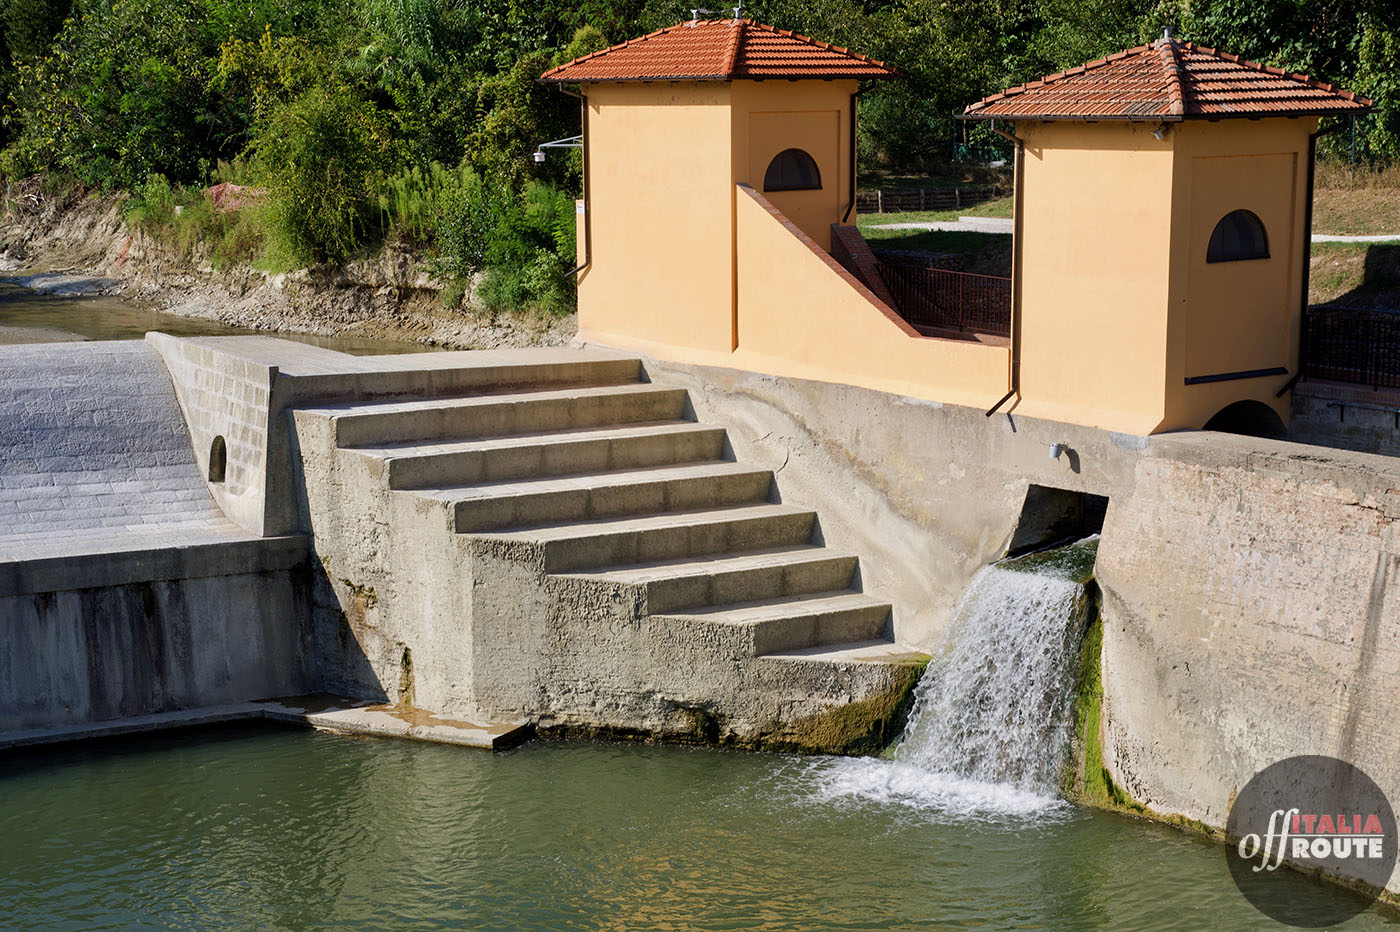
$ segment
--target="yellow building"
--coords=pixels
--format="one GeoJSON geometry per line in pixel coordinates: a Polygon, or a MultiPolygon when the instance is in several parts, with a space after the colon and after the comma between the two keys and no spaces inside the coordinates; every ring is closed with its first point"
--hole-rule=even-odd
{"type": "Polygon", "coordinates": [[[932,326],[896,302],[854,227],[855,101],[860,81],[894,76],[883,63],[745,20],[700,20],[677,25],[555,68],[543,80],[578,86],[584,99],[585,194],[581,209],[579,308],[581,338],[673,360],[851,384],[949,403],[972,405],[1138,434],[1203,425],[1220,413],[1258,417],[1261,403],[1286,418],[1286,401],[1275,396],[1296,371],[1309,219],[1312,144],[1318,115],[1361,111],[1369,103],[1324,84],[1167,38],[988,98],[968,108],[967,118],[1015,121],[1018,153],[1015,267],[1004,316],[1009,334],[972,326],[932,326]]]}

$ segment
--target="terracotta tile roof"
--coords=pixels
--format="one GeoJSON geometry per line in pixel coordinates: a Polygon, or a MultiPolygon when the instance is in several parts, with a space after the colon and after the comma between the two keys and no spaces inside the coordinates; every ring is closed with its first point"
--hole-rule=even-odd
{"type": "Polygon", "coordinates": [[[746,20],[721,19],[688,21],[577,59],[544,73],[542,81],[575,83],[656,80],[866,79],[895,77],[898,72],[879,61],[784,30],[746,20]]]}
{"type": "Polygon", "coordinates": [[[1149,45],[1134,48],[994,94],[966,108],[964,118],[983,119],[1097,120],[1108,119],[1170,121],[1185,119],[1321,115],[1365,112],[1372,101],[1309,77],[1254,63],[1230,54],[1165,37],[1149,45]]]}

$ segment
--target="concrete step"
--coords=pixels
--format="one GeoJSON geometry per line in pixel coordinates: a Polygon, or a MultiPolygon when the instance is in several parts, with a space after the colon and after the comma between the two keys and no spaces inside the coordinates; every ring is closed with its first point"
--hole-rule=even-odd
{"type": "Polygon", "coordinates": [[[564,348],[536,348],[419,353],[383,357],[351,356],[332,352],[333,359],[317,360],[280,359],[280,375],[289,379],[295,396],[324,403],[361,400],[377,397],[381,399],[476,394],[484,392],[516,392],[554,388],[632,384],[644,377],[639,358],[564,348]]]}
{"type": "Polygon", "coordinates": [[[562,476],[442,488],[412,490],[412,494],[454,504],[456,531],[463,533],[554,524],[562,522],[683,511],[767,502],[772,484],[772,471],[730,462],[710,462],[570,476],[562,476]]]}
{"type": "Polygon", "coordinates": [[[305,412],[334,419],[337,447],[360,447],[447,438],[462,439],[491,437],[532,432],[679,419],[684,415],[686,391],[638,383],[632,384],[383,402],[350,403],[306,408],[305,412]]]}
{"type": "Polygon", "coordinates": [[[839,591],[789,596],[663,613],[657,616],[660,620],[721,625],[746,629],[755,656],[823,645],[840,644],[878,639],[885,633],[892,608],[891,604],[848,589],[839,591]]]}
{"type": "Polygon", "coordinates": [[[755,550],[769,548],[792,547],[810,543],[816,519],[815,511],[783,505],[764,504],[686,512],[673,512],[643,516],[590,521],[472,535],[481,539],[506,544],[532,544],[544,548],[546,571],[552,573],[755,550]]]}
{"type": "Polygon", "coordinates": [[[906,663],[924,663],[930,656],[886,637],[853,642],[796,648],[768,654],[761,658],[765,662],[792,664],[817,664],[852,665],[906,663]]]}
{"type": "Polygon", "coordinates": [[[681,609],[844,589],[849,586],[858,564],[857,557],[814,545],[797,546],[691,559],[672,560],[568,574],[570,578],[646,586],[648,611],[655,614],[681,609]]]}
{"type": "Polygon", "coordinates": [[[389,489],[399,490],[626,469],[635,469],[718,460],[723,454],[725,430],[689,421],[671,420],[611,427],[544,431],[498,437],[433,442],[429,441],[352,448],[352,452],[386,462],[389,489]]]}

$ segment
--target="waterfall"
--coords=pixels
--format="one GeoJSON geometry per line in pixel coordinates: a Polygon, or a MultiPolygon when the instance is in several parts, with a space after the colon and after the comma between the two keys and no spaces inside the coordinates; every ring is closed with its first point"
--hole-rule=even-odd
{"type": "Polygon", "coordinates": [[[1097,548],[1097,536],[1054,551],[985,567],[976,575],[955,610],[947,632],[944,649],[931,661],[917,689],[908,726],[890,761],[866,761],[831,769],[835,794],[901,798],[946,808],[1024,812],[1056,805],[1073,727],[1073,692],[1084,625],[1084,585],[1097,548]]]}

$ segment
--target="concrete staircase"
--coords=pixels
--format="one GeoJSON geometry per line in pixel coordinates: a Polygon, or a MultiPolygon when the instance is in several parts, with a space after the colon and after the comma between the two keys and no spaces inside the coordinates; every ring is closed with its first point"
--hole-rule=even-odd
{"type": "MultiPolygon", "coordinates": [[[[645,383],[639,362],[612,360],[534,373],[528,384],[497,384],[468,395],[368,399],[299,409],[295,415],[305,450],[317,424],[335,462],[335,489],[363,489],[351,498],[380,501],[365,534],[383,536],[376,549],[418,550],[425,535],[452,534],[465,605],[418,585],[392,586],[401,613],[439,618],[440,627],[469,612],[475,670],[471,680],[471,712],[593,727],[671,731],[695,727],[697,708],[741,737],[862,698],[909,678],[890,672],[911,658],[891,637],[891,605],[860,592],[857,556],[822,546],[814,511],[781,502],[772,472],[731,461],[724,430],[691,420],[685,390],[645,383]],[[744,690],[770,693],[759,723],[741,710],[744,690]],[[502,675],[486,658],[521,669],[522,676],[502,675]],[[586,697],[577,709],[558,702],[561,692],[586,697]],[[609,710],[595,721],[583,709],[600,704],[609,710]],[[518,656],[503,654],[502,642],[520,642],[518,656]],[[638,654],[669,659],[638,666],[638,654]],[[561,638],[575,649],[556,649],[561,638]]],[[[432,701],[460,704],[461,697],[441,694],[432,701]]],[[[460,692],[465,677],[458,676],[446,688],[460,692]]]]}

